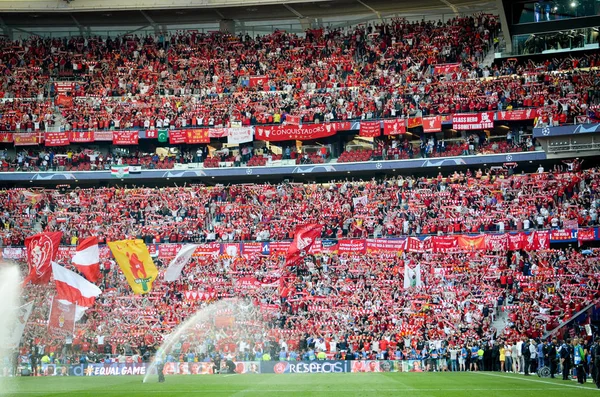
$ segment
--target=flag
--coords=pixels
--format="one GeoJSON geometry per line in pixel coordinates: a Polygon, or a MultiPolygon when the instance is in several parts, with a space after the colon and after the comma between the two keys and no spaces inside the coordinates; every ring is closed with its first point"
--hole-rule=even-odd
{"type": "Polygon", "coordinates": [[[353,205],[355,206],[358,204],[365,206],[368,204],[368,198],[365,194],[364,196],[358,197],[353,198],[353,205]]]}
{"type": "Polygon", "coordinates": [[[96,286],[74,272],[63,267],[52,261],[52,268],[57,292],[56,296],[59,302],[64,305],[69,304],[73,304],[74,316],[74,321],[81,319],[85,313],[85,311],[95,303],[95,299],[102,291],[96,286]]]}
{"type": "Polygon", "coordinates": [[[8,348],[13,349],[18,348],[26,325],[32,311],[34,300],[21,306],[17,309],[17,313],[15,322],[9,330],[6,336],[7,338],[5,343],[1,343],[8,348]]]}
{"type": "Polygon", "coordinates": [[[165,281],[171,282],[177,280],[181,274],[183,268],[187,265],[198,245],[199,244],[188,244],[179,250],[179,251],[175,257],[171,262],[165,273],[164,277],[165,281]]]}
{"type": "Polygon", "coordinates": [[[405,265],[404,272],[404,289],[413,288],[417,288],[422,286],[421,273],[420,263],[413,270],[407,265],[405,265]]]}
{"type": "Polygon", "coordinates": [[[112,165],[111,168],[111,174],[114,178],[115,177],[121,178],[129,176],[129,165],[112,165]]]}
{"type": "Polygon", "coordinates": [[[95,298],[100,295],[102,291],[98,287],[81,276],[72,271],[65,268],[54,262],[52,262],[52,270],[57,292],[56,297],[61,300],[76,304],[83,307],[88,308],[92,306],[95,302],[95,298]]]}
{"type": "Polygon", "coordinates": [[[57,255],[62,234],[62,232],[51,232],[47,233],[42,233],[28,237],[25,241],[27,263],[29,268],[29,274],[24,281],[23,285],[25,285],[30,281],[34,284],[47,284],[51,276],[51,262],[57,255]]]}
{"type": "Polygon", "coordinates": [[[72,334],[74,330],[76,313],[76,305],[65,301],[60,300],[55,296],[52,302],[48,324],[48,328],[51,330],[67,332],[67,333],[72,334]]]}
{"type": "Polygon", "coordinates": [[[84,276],[88,280],[93,283],[97,282],[101,276],[99,262],[99,253],[98,240],[96,236],[92,236],[81,240],[72,259],[73,264],[84,276]]]}
{"type": "Polygon", "coordinates": [[[317,224],[308,224],[297,227],[293,242],[288,248],[286,256],[286,266],[291,266],[301,258],[310,248],[315,242],[316,238],[320,237],[323,225],[317,224]]]}
{"type": "Polygon", "coordinates": [[[140,238],[135,240],[124,240],[107,243],[110,249],[135,294],[144,294],[150,292],[153,281],[157,278],[158,272],[151,258],[147,247],[140,238]]]}
{"type": "Polygon", "coordinates": [[[162,143],[167,142],[167,141],[169,137],[169,130],[167,129],[158,129],[158,141],[162,143]]]}

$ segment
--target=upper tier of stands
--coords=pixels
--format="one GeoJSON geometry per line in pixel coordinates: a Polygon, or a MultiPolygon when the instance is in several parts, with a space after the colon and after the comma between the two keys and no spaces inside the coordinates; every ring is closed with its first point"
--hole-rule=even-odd
{"type": "Polygon", "coordinates": [[[420,110],[424,115],[531,107],[539,110],[544,117],[553,116],[556,121],[565,122],[577,115],[587,115],[588,110],[598,104],[597,54],[538,62],[509,60],[501,66],[481,67],[484,55],[492,49],[492,39],[500,32],[497,18],[487,14],[469,18],[455,18],[445,23],[433,22],[410,23],[402,20],[376,26],[363,26],[347,29],[309,31],[304,37],[282,32],[256,37],[182,32],[168,36],[144,37],[47,39],[36,37],[23,41],[2,41],[0,96],[7,98],[31,98],[35,100],[4,101],[0,107],[2,131],[26,131],[59,125],[71,130],[87,130],[205,126],[228,126],[234,121],[247,125],[281,123],[288,115],[299,116],[303,122],[364,119],[409,116],[420,110]],[[55,82],[70,79],[73,85],[55,82]],[[62,97],[63,90],[70,91],[69,97],[62,97]],[[60,112],[54,107],[60,103],[60,112]]]}

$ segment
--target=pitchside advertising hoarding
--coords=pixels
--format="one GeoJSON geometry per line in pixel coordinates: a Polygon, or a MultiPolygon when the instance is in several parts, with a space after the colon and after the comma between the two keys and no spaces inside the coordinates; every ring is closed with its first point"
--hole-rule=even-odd
{"type": "MultiPolygon", "coordinates": [[[[156,374],[156,370],[151,367],[150,363],[130,363],[94,364],[62,365],[60,364],[42,364],[40,373],[44,376],[119,376],[156,374]]],[[[213,362],[169,362],[165,363],[163,371],[165,375],[208,375],[213,374],[213,362]]],[[[262,368],[259,361],[240,361],[235,363],[235,371],[239,374],[260,373],[262,368]]]]}
{"type": "MultiPolygon", "coordinates": [[[[316,360],[314,361],[243,361],[235,362],[235,372],[239,374],[297,374],[320,373],[365,373],[388,372],[422,372],[424,367],[422,360],[351,360],[316,360]]],[[[42,364],[39,373],[43,376],[126,376],[139,375],[143,376],[147,374],[156,375],[156,369],[151,367],[150,363],[130,363],[94,364],[78,364],[74,365],[52,364],[42,364]]],[[[165,375],[210,375],[214,374],[212,362],[170,362],[165,364],[163,371],[165,375]]],[[[0,377],[7,375],[8,371],[0,371],[0,377]]],[[[20,369],[26,369],[23,365],[20,369]]]]}

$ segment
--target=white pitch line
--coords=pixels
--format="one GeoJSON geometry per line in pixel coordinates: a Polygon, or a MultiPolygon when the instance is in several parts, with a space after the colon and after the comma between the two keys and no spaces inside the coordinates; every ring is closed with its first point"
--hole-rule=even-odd
{"type": "MultiPolygon", "coordinates": [[[[450,392],[455,391],[506,391],[536,391],[563,390],[565,389],[556,387],[552,388],[505,388],[501,389],[479,388],[474,388],[468,389],[462,388],[458,389],[438,388],[426,388],[422,389],[410,388],[400,388],[379,389],[379,388],[372,389],[372,391],[379,392],[384,392],[403,391],[420,393],[421,392],[446,391],[450,392]]],[[[263,394],[295,392],[304,392],[306,389],[291,389],[271,390],[248,389],[238,391],[237,394],[255,393],[259,392],[263,394]]],[[[193,394],[197,392],[188,390],[184,391],[178,390],[142,390],[147,394],[160,394],[164,393],[175,394],[193,394]]],[[[48,391],[14,391],[7,394],[14,395],[48,394],[48,391]]],[[[207,393],[226,394],[231,393],[231,390],[216,389],[203,389],[202,391],[207,393]]],[[[123,394],[124,390],[104,390],[101,394],[123,394]]],[[[356,392],[356,389],[336,389],[335,392],[356,392]]],[[[330,393],[330,390],[315,390],[314,393],[330,393]]],[[[66,391],[64,393],[72,393],[80,391],[78,390],[66,391]]]]}
{"type": "Polygon", "coordinates": [[[498,374],[494,374],[483,372],[474,372],[472,373],[483,375],[508,379],[519,380],[527,382],[533,382],[552,385],[554,386],[558,386],[574,388],[589,390],[593,390],[600,391],[600,389],[592,388],[579,385],[565,384],[559,383],[540,380],[522,377],[517,377],[498,374]]]}

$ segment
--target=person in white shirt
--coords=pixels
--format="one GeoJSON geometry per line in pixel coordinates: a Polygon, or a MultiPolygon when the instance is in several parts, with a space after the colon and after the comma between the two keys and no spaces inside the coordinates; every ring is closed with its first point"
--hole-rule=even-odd
{"type": "Polygon", "coordinates": [[[537,170],[537,172],[541,174],[542,173],[544,173],[544,167],[540,164],[537,170]]]}

